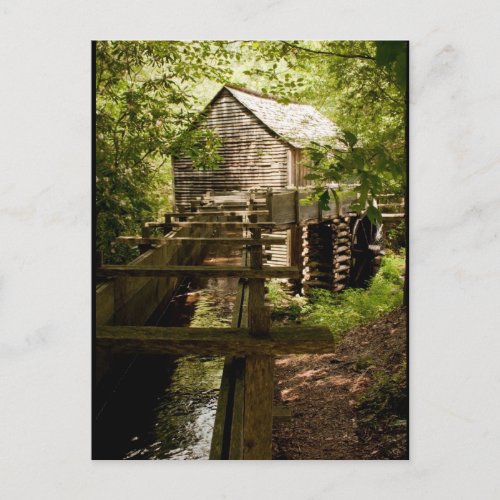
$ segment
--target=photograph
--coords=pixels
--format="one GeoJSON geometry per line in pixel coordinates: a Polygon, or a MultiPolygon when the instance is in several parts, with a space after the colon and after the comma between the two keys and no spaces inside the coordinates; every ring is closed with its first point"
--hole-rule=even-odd
{"type": "Polygon", "coordinates": [[[409,460],[409,238],[409,42],[404,40],[284,40],[96,40],[92,42],[92,258],[92,460],[409,460]]]}

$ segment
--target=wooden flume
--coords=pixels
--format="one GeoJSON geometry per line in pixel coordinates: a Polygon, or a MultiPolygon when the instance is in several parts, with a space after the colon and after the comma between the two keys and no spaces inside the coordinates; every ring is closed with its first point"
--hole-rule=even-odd
{"type": "Polygon", "coordinates": [[[265,299],[265,280],[273,277],[301,279],[304,290],[319,287],[341,292],[349,284],[352,250],[352,218],[334,212],[324,213],[316,206],[302,209],[297,192],[267,193],[250,196],[246,204],[239,203],[241,196],[235,197],[231,207],[208,196],[204,198],[205,205],[191,206],[191,210],[167,213],[163,222],[146,223],[140,237],[119,237],[117,242],[140,246],[144,261],[126,266],[98,265],[97,274],[114,280],[114,296],[107,307],[120,313],[100,313],[100,317],[108,319],[108,324],[98,324],[96,341],[99,348],[112,352],[226,355],[210,455],[210,459],[271,459],[271,429],[274,416],[281,414],[272,405],[274,355],[289,353],[326,353],[334,350],[332,337],[327,329],[303,327],[271,328],[269,308],[265,299]],[[186,276],[239,277],[239,284],[231,329],[158,328],[133,325],[133,313],[126,314],[133,302],[143,300],[151,293],[157,290],[160,283],[186,276]],[[229,245],[243,248],[242,266],[218,266],[190,265],[189,256],[208,245],[229,245]],[[273,262],[275,257],[289,258],[280,246],[289,239],[280,234],[262,235],[285,227],[298,234],[297,265],[263,266],[265,260],[273,262]],[[187,259],[183,262],[150,259],[159,252],[163,255],[183,256],[187,259]],[[223,229],[240,229],[243,236],[232,237],[220,236],[223,229]],[[164,236],[155,235],[159,229],[164,236]],[[272,249],[265,253],[263,247],[272,249]]]}

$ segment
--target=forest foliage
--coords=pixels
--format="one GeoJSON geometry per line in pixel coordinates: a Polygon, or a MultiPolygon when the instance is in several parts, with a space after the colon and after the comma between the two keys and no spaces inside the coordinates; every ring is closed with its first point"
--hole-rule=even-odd
{"type": "Polygon", "coordinates": [[[383,258],[380,270],[371,280],[367,288],[348,288],[341,294],[321,289],[311,290],[306,297],[288,295],[276,281],[272,281],[269,286],[269,298],[273,305],[273,318],[278,321],[286,321],[299,322],[305,324],[327,326],[336,340],[340,340],[344,333],[357,326],[370,322],[395,309],[403,304],[404,268],[404,255],[390,254],[383,258]]]}
{"type": "Polygon", "coordinates": [[[329,145],[310,144],[308,150],[311,170],[310,177],[316,184],[314,195],[324,205],[336,200],[337,192],[326,184],[356,180],[359,194],[359,211],[367,210],[372,221],[380,215],[373,201],[381,191],[405,193],[406,158],[405,139],[407,52],[407,42],[333,41],[159,41],[100,41],[95,45],[96,133],[96,193],[95,208],[97,247],[105,253],[106,261],[117,262],[130,260],[131,249],[112,247],[111,242],[120,234],[138,234],[142,222],[156,218],[170,207],[172,188],[170,155],[180,148],[189,153],[198,168],[216,168],[220,158],[217,152],[219,142],[215,134],[191,127],[204,107],[224,83],[244,86],[278,98],[285,103],[291,100],[313,105],[338,125],[344,133],[329,145]]]}

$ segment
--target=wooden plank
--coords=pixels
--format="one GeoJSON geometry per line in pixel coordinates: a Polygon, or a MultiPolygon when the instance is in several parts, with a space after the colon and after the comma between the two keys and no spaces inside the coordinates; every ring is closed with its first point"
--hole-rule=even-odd
{"type": "Polygon", "coordinates": [[[249,245],[253,243],[261,245],[278,244],[282,244],[286,243],[286,238],[281,238],[263,237],[256,242],[251,238],[212,237],[182,237],[165,239],[167,238],[144,238],[137,236],[121,236],[114,240],[118,243],[122,243],[131,245],[150,244],[162,244],[166,243],[171,244],[180,244],[187,241],[192,242],[202,242],[206,244],[229,244],[237,246],[245,245],[249,245]]]}
{"type": "Polygon", "coordinates": [[[230,386],[231,382],[231,358],[226,358],[222,376],[218,399],[217,407],[212,437],[209,458],[211,460],[218,460],[226,458],[224,448],[225,444],[226,422],[226,415],[230,410],[229,406],[231,397],[231,390],[230,386]]]}
{"type": "Polygon", "coordinates": [[[134,326],[114,326],[102,325],[97,327],[96,341],[99,346],[112,349],[119,352],[186,355],[190,354],[201,355],[218,355],[222,354],[238,356],[253,355],[270,355],[324,353],[330,353],[334,351],[334,344],[332,335],[327,327],[279,327],[271,328],[267,337],[257,337],[249,335],[249,328],[196,328],[174,327],[134,326]]]}
{"type": "Polygon", "coordinates": [[[231,418],[229,447],[228,458],[231,460],[239,460],[243,458],[244,421],[244,412],[246,381],[246,363],[245,358],[234,358],[232,362],[232,372],[231,376],[233,383],[233,396],[231,418]]]}
{"type": "MultiPolygon", "coordinates": [[[[249,299],[248,286],[248,282],[245,282],[243,288],[243,293],[241,310],[240,315],[240,328],[248,328],[248,307],[249,299]]],[[[248,258],[248,252],[244,251],[242,256],[242,260],[246,261],[248,258]]]]}
{"type": "Polygon", "coordinates": [[[268,215],[268,210],[254,210],[250,211],[242,210],[213,210],[213,206],[211,209],[204,210],[201,208],[196,212],[187,213],[185,212],[180,212],[164,214],[176,217],[181,216],[196,216],[200,215],[207,216],[234,216],[257,215],[268,215]]]}
{"type": "MultiPolygon", "coordinates": [[[[212,211],[215,207],[219,207],[220,209],[224,209],[228,211],[232,211],[236,209],[245,209],[248,205],[245,203],[220,202],[219,202],[214,202],[214,204],[212,205],[207,205],[206,208],[208,209],[212,209],[212,211]]],[[[260,207],[266,208],[266,204],[264,203],[256,203],[254,206],[255,208],[260,207]]],[[[200,207],[201,211],[205,207],[200,207]]],[[[204,213],[200,213],[201,216],[204,213]]]]}
{"type": "Polygon", "coordinates": [[[197,238],[183,237],[177,238],[170,240],[170,242],[183,241],[200,241],[206,243],[217,243],[245,245],[250,245],[254,243],[261,245],[278,244],[286,244],[286,238],[282,237],[267,236],[263,236],[262,238],[256,241],[251,238],[238,238],[224,237],[202,238],[197,238]]]}
{"type": "Polygon", "coordinates": [[[385,220],[401,220],[405,218],[405,214],[403,213],[382,213],[382,219],[385,220]]]}
{"type": "Polygon", "coordinates": [[[273,379],[274,357],[267,355],[255,355],[246,357],[245,372],[245,404],[243,438],[243,460],[270,460],[272,456],[272,421],[273,379]]]}
{"type": "MultiPolygon", "coordinates": [[[[242,427],[244,392],[244,377],[239,377],[240,370],[244,370],[244,359],[231,356],[226,356],[224,366],[219,394],[209,457],[211,460],[234,459],[242,459],[243,454],[242,441],[242,427]]],[[[240,280],[233,310],[232,327],[238,329],[241,325],[241,315],[244,299],[244,292],[245,284],[244,280],[240,280]]]]}
{"type": "Polygon", "coordinates": [[[165,222],[146,222],[145,225],[145,227],[150,228],[164,228],[165,226],[165,222]]]}
{"type": "Polygon", "coordinates": [[[234,221],[229,222],[209,221],[187,221],[185,222],[173,222],[172,225],[176,227],[208,226],[225,227],[231,227],[254,228],[263,228],[272,227],[276,223],[267,221],[265,222],[254,222],[254,223],[234,221]]]}
{"type": "Polygon", "coordinates": [[[296,195],[294,190],[281,193],[273,193],[271,202],[272,204],[272,220],[278,224],[287,224],[296,222],[296,216],[295,203],[296,195]]]}
{"type": "Polygon", "coordinates": [[[134,277],[167,277],[178,276],[176,277],[191,276],[226,277],[253,278],[267,279],[270,278],[299,278],[299,271],[297,267],[290,266],[276,267],[267,266],[260,269],[251,269],[241,266],[158,266],[106,265],[96,270],[98,276],[113,277],[123,276],[134,277]]]}
{"type": "Polygon", "coordinates": [[[306,205],[301,202],[304,200],[311,194],[307,191],[299,191],[298,209],[299,215],[299,223],[303,223],[309,221],[320,221],[320,210],[319,205],[317,201],[313,201],[306,205]]]}
{"type": "Polygon", "coordinates": [[[241,313],[245,299],[245,295],[244,291],[245,287],[245,280],[240,280],[238,284],[238,289],[233,310],[232,325],[233,328],[240,328],[244,325],[241,324],[241,313]]]}

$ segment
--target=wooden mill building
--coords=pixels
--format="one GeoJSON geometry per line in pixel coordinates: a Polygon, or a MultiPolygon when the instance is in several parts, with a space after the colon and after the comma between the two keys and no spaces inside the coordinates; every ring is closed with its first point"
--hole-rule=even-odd
{"type": "Polygon", "coordinates": [[[322,142],[336,135],[338,129],[331,121],[309,105],[299,104],[283,104],[272,98],[263,96],[255,92],[226,85],[216,95],[208,105],[198,126],[211,128],[215,131],[222,143],[219,153],[222,159],[219,169],[207,171],[194,169],[191,160],[187,155],[173,158],[175,203],[178,207],[189,206],[190,202],[209,191],[213,192],[244,191],[256,188],[269,188],[278,189],[290,186],[303,186],[309,184],[304,178],[306,172],[301,160],[303,148],[311,141],[322,142]]]}
{"type": "MultiPolygon", "coordinates": [[[[302,283],[337,290],[344,289],[351,274],[352,258],[353,233],[361,227],[353,217],[347,216],[350,211],[347,204],[341,210],[342,214],[337,213],[334,207],[327,211],[318,210],[318,202],[311,206],[303,206],[299,200],[308,195],[301,190],[298,194],[295,189],[312,184],[305,177],[307,170],[304,159],[304,148],[313,141],[317,143],[324,143],[339,135],[339,130],[331,121],[309,105],[292,103],[286,104],[249,90],[225,85],[215,96],[201,115],[196,126],[214,130],[221,142],[219,153],[222,159],[217,170],[201,170],[194,167],[188,154],[180,154],[173,159],[175,204],[178,210],[188,209],[209,192],[214,198],[230,193],[256,192],[271,188],[274,200],[272,220],[278,224],[273,233],[278,237],[286,237],[286,244],[270,244],[267,263],[271,266],[297,265],[303,274],[302,283]]],[[[375,235],[371,227],[367,227],[369,237],[364,237],[363,249],[357,248],[359,262],[361,254],[370,254],[368,247],[375,235]]]]}

